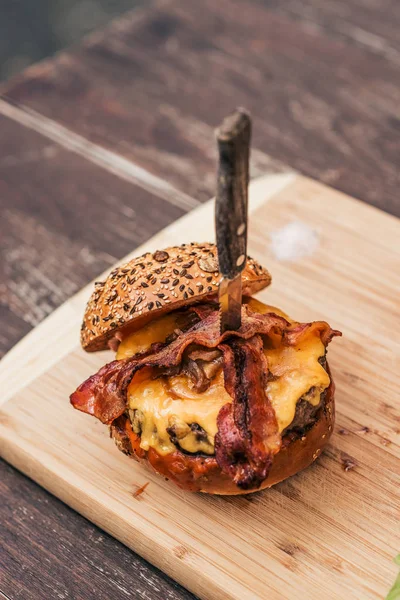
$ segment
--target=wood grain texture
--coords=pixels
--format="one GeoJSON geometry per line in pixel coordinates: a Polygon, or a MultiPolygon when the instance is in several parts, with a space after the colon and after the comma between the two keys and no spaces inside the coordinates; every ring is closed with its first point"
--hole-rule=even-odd
{"type": "Polygon", "coordinates": [[[167,600],[182,600],[194,597],[155,568],[138,557],[127,548],[97,528],[49,494],[4,462],[0,460],[0,498],[2,509],[2,533],[0,541],[2,560],[1,588],[8,599],[41,600],[95,598],[99,600],[106,600],[133,597],[142,600],[157,597],[167,600]],[[48,577],[42,577],[45,568],[48,577]]]}
{"type": "Polygon", "coordinates": [[[12,121],[0,116],[0,191],[2,199],[2,217],[0,221],[2,280],[2,309],[8,333],[3,330],[0,339],[4,353],[28,329],[20,321],[35,325],[101,271],[166,225],[183,214],[182,210],[136,186],[130,184],[70,152],[12,121]]]}
{"type": "Polygon", "coordinates": [[[300,4],[294,0],[287,0],[283,2],[276,0],[260,0],[260,3],[267,4],[270,9],[285,15],[292,19],[301,21],[301,23],[313,30],[317,29],[329,37],[334,37],[367,50],[374,54],[384,56],[395,64],[399,64],[400,58],[400,39],[398,33],[398,25],[400,21],[400,4],[394,0],[353,0],[349,2],[330,0],[323,2],[316,0],[306,0],[300,4]]]}
{"type": "MultiPolygon", "coordinates": [[[[292,167],[395,214],[400,214],[398,195],[399,116],[398,101],[400,74],[397,62],[377,52],[367,44],[357,45],[327,30],[327,26],[310,27],[305,7],[302,19],[293,18],[293,2],[268,3],[245,0],[212,2],[165,0],[156,3],[154,10],[133,12],[113,25],[104,33],[89,37],[82,47],[34,67],[4,88],[4,93],[14,101],[24,104],[62,123],[93,141],[135,161],[162,176],[187,193],[203,200],[213,192],[214,153],[209,144],[209,131],[237,104],[252,110],[255,120],[254,146],[292,167]]],[[[336,4],[336,32],[341,22],[347,23],[348,3],[343,0],[336,4]]],[[[329,23],[334,3],[329,1],[330,10],[314,8],[315,22],[329,23]]],[[[378,11],[357,0],[362,21],[378,11]]],[[[379,26],[384,32],[392,26],[382,24],[385,18],[382,10],[379,26]]],[[[353,22],[356,29],[357,15],[355,7],[353,22]]]]}
{"type": "MultiPolygon", "coordinates": [[[[16,382],[12,398],[2,404],[1,416],[4,456],[58,496],[204,598],[293,598],[295,593],[314,600],[346,598],[381,599],[390,586],[396,568],[391,561],[398,539],[398,488],[400,481],[399,415],[396,402],[399,367],[399,335],[396,315],[400,253],[392,251],[400,229],[399,221],[305,178],[291,176],[267,202],[269,179],[253,184],[250,205],[249,253],[271,265],[275,284],[260,295],[263,300],[280,306],[301,320],[311,317],[327,319],[345,335],[330,348],[329,357],[337,384],[337,429],[347,429],[348,435],[336,433],[326,453],[311,468],[265,493],[239,498],[216,498],[184,493],[116,451],[105,428],[88,416],[72,411],[67,401],[67,392],[106,361],[106,355],[85,355],[68,337],[64,346],[65,355],[47,371],[43,362],[29,386],[16,382]],[[294,220],[304,221],[318,233],[319,245],[314,254],[294,262],[282,262],[271,252],[270,235],[294,220]],[[131,493],[150,480],[150,484],[137,499],[131,493]],[[342,462],[350,457],[355,467],[346,473],[342,462]]],[[[195,233],[212,232],[213,206],[206,204],[156,236],[144,248],[192,239],[195,233]]],[[[25,345],[26,375],[37,366],[29,360],[35,355],[34,337],[40,338],[40,326],[25,345]]],[[[1,364],[3,378],[23,346],[19,347],[1,364]]],[[[83,308],[84,297],[74,301],[72,314],[83,308]]],[[[68,302],[54,318],[64,321],[62,312],[71,313],[68,302]]]]}

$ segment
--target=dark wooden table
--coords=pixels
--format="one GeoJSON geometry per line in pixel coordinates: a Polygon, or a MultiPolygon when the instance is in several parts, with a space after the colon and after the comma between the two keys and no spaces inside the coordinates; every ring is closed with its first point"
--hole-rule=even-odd
{"type": "MultiPolygon", "coordinates": [[[[396,0],[218,0],[159,0],[133,11],[73,49],[32,67],[2,87],[0,105],[0,178],[2,259],[0,348],[4,353],[42,319],[97,274],[172,221],[213,194],[215,161],[213,127],[237,104],[252,110],[255,124],[252,173],[281,170],[284,164],[399,216],[400,104],[400,3],[396,0]]],[[[181,599],[193,596],[8,465],[2,463],[0,481],[2,522],[0,596],[14,600],[95,599],[181,599]]]]}

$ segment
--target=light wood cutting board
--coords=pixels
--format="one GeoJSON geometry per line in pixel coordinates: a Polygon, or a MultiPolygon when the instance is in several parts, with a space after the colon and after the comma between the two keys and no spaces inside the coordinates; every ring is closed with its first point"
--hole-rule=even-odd
{"type": "MultiPolygon", "coordinates": [[[[95,419],[71,409],[68,397],[78,384],[112,357],[111,353],[84,354],[78,342],[81,317],[91,286],[81,291],[20,342],[0,363],[1,410],[0,415],[1,448],[4,458],[109,533],[149,560],[203,599],[332,599],[361,600],[383,598],[395,578],[396,568],[392,561],[400,546],[399,365],[400,343],[400,222],[386,214],[304,177],[289,173],[257,179],[251,186],[249,253],[267,265],[273,276],[273,285],[258,296],[268,303],[278,305],[298,320],[325,319],[343,332],[343,338],[334,340],[329,350],[330,363],[337,383],[337,424],[332,442],[325,453],[312,467],[270,490],[245,497],[210,497],[181,491],[120,453],[108,436],[108,430],[95,419]],[[271,247],[271,235],[294,221],[313,228],[318,240],[312,254],[290,262],[276,258],[271,247]],[[346,472],[341,461],[349,456],[357,466],[346,472]],[[140,496],[132,494],[146,482],[151,482],[140,496]]],[[[207,203],[175,223],[132,254],[186,241],[213,239],[213,204],[207,203]]]]}

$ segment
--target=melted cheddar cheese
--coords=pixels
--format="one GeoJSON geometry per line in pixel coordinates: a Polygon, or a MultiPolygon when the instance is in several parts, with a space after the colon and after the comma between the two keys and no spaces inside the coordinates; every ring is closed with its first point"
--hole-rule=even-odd
{"type": "Polygon", "coordinates": [[[178,376],[149,380],[148,374],[139,372],[130,384],[128,392],[130,410],[140,410],[143,417],[141,424],[141,446],[145,451],[152,447],[156,448],[159,454],[166,454],[176,450],[176,446],[172,443],[167,428],[172,427],[177,424],[181,426],[187,424],[198,423],[207,433],[207,441],[198,441],[191,431],[179,439],[179,445],[188,452],[196,452],[200,451],[209,454],[214,454],[214,438],[217,431],[217,416],[223,405],[232,401],[224,386],[222,369],[220,369],[207,390],[200,394],[195,392],[190,386],[190,382],[186,376],[178,376]]]}
{"type": "Polygon", "coordinates": [[[283,346],[280,342],[280,336],[269,335],[264,352],[267,358],[269,369],[274,378],[269,380],[266,387],[266,391],[275,411],[280,432],[289,426],[295,415],[297,401],[303,396],[308,395],[305,399],[315,406],[319,404],[321,392],[328,387],[330,382],[328,374],[317,360],[325,354],[325,348],[320,338],[313,335],[306,336],[297,346],[283,346]],[[313,388],[312,394],[307,393],[313,388]]]}
{"type": "Polygon", "coordinates": [[[172,333],[176,327],[176,314],[170,313],[147,324],[140,329],[135,331],[121,342],[118,348],[116,356],[117,360],[123,359],[148,350],[153,343],[162,342],[172,333]]]}
{"type": "MultiPolygon", "coordinates": [[[[214,377],[208,390],[202,393],[197,393],[192,389],[190,380],[184,375],[151,379],[148,369],[138,372],[133,379],[128,389],[128,402],[133,425],[141,435],[141,446],[145,451],[152,447],[161,455],[173,452],[177,448],[171,439],[171,430],[176,434],[180,447],[189,452],[214,453],[214,438],[217,431],[217,416],[222,406],[232,400],[225,388],[222,368],[214,377]],[[202,436],[197,435],[190,427],[194,422],[202,428],[202,436]]],[[[319,337],[311,333],[305,336],[297,346],[284,346],[279,335],[271,334],[265,337],[264,351],[273,377],[268,379],[266,390],[275,411],[280,432],[290,425],[294,417],[297,403],[301,397],[314,405],[319,405],[321,393],[329,386],[330,380],[328,375],[317,359],[325,355],[325,348],[319,337]]],[[[148,349],[152,343],[165,341],[166,337],[176,329],[176,316],[172,313],[158,319],[123,340],[118,348],[117,359],[125,358],[148,349]]],[[[293,323],[287,315],[277,308],[265,305],[254,299],[249,299],[248,303],[251,309],[261,313],[273,312],[293,323]]]]}

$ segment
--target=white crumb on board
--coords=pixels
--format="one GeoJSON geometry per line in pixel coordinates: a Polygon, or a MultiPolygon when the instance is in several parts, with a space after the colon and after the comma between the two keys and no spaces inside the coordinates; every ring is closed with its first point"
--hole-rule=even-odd
{"type": "Polygon", "coordinates": [[[319,238],[317,232],[307,224],[300,221],[294,221],[271,233],[270,237],[271,241],[270,246],[273,254],[276,259],[282,261],[293,261],[303,257],[309,256],[315,252],[319,244],[319,238]]]}

